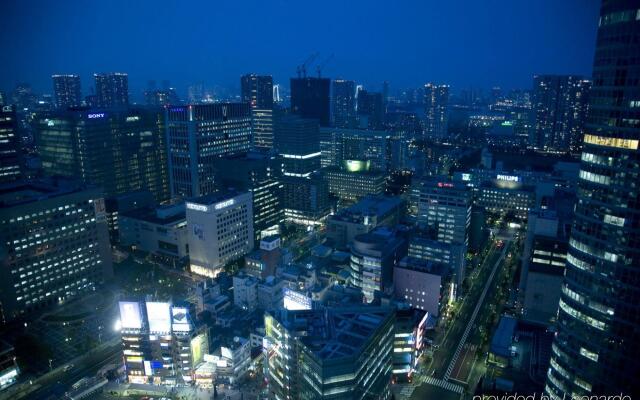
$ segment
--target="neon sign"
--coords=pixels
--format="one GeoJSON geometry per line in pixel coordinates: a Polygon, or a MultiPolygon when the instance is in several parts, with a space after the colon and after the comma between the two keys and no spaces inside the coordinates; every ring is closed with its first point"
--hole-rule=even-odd
{"type": "Polygon", "coordinates": [[[214,207],[217,210],[233,205],[235,203],[234,199],[230,199],[216,204],[214,207]]]}
{"type": "Polygon", "coordinates": [[[89,119],[94,119],[103,118],[105,117],[105,113],[90,113],[92,114],[88,114],[87,117],[89,119]]]}

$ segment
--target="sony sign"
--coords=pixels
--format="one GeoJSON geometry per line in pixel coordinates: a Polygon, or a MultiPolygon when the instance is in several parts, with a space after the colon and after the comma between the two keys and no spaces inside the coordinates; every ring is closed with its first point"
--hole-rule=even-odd
{"type": "Polygon", "coordinates": [[[91,114],[87,114],[87,118],[90,119],[94,119],[103,118],[105,117],[105,113],[89,113],[91,114]]]}
{"type": "Polygon", "coordinates": [[[234,199],[230,199],[216,204],[214,207],[217,211],[218,210],[225,208],[234,204],[235,202],[235,200],[234,199]]]}
{"type": "Polygon", "coordinates": [[[205,212],[208,212],[209,208],[205,205],[198,204],[194,203],[186,203],[186,208],[188,209],[205,212]]]}

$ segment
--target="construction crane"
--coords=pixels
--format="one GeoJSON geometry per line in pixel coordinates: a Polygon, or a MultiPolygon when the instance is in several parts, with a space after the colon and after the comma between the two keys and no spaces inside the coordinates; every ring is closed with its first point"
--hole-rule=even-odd
{"type": "Polygon", "coordinates": [[[333,53],[328,57],[323,61],[323,62],[318,65],[317,65],[316,69],[318,76],[318,78],[321,78],[321,72],[324,67],[333,59],[334,55],[333,53]]]}
{"type": "Polygon", "coordinates": [[[307,66],[310,66],[313,61],[317,58],[318,54],[317,52],[314,52],[300,65],[297,68],[297,72],[298,78],[302,78],[300,77],[306,78],[307,68],[307,66]]]}

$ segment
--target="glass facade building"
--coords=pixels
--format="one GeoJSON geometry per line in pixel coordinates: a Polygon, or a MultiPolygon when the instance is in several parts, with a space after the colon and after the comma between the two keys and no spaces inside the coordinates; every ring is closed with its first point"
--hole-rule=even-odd
{"type": "Polygon", "coordinates": [[[640,5],[639,1],[603,0],[601,8],[593,72],[593,85],[590,97],[590,107],[583,144],[581,170],[578,186],[577,201],[566,261],[566,271],[559,304],[557,330],[552,349],[551,366],[548,371],[545,391],[554,398],[614,393],[637,394],[640,371],[640,353],[638,303],[640,296],[640,204],[638,197],[640,174],[640,85],[640,5]]]}

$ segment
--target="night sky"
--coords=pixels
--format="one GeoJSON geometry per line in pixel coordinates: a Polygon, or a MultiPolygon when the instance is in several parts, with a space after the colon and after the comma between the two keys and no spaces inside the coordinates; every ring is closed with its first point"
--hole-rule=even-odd
{"type": "MultiPolygon", "coordinates": [[[[81,75],[84,95],[93,84],[92,73],[114,71],[129,73],[130,90],[137,99],[149,80],[170,80],[183,97],[190,83],[204,82],[205,86],[239,87],[239,75],[249,72],[273,74],[275,82],[288,86],[288,78],[295,75],[295,67],[314,52],[320,52],[319,61],[335,54],[324,68],[324,77],[353,79],[373,89],[379,88],[383,80],[389,80],[392,88],[415,87],[429,81],[452,84],[454,90],[471,86],[486,88],[496,85],[506,88],[530,88],[533,73],[549,73],[590,75],[598,16],[599,0],[526,0],[321,1],[158,1],[152,0],[62,1],[6,0],[0,6],[0,38],[1,58],[0,89],[10,91],[18,81],[30,82],[37,92],[52,92],[50,75],[54,73],[75,73],[81,75]]],[[[313,66],[309,73],[317,74],[313,66]]]]}

